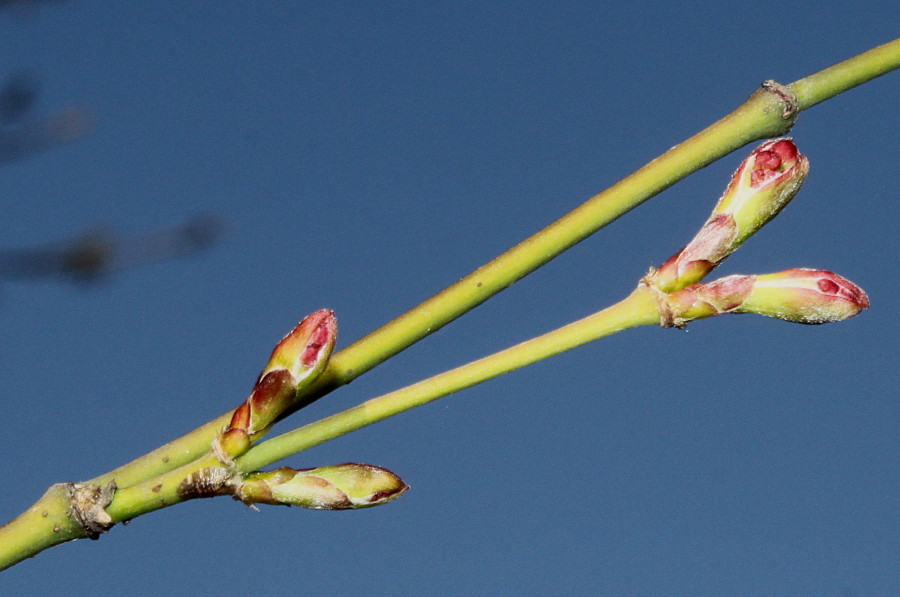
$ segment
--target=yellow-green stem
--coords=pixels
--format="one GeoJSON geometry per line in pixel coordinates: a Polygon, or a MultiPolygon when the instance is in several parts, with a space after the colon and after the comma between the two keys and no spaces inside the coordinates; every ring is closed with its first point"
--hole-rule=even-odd
{"type": "MultiPolygon", "coordinates": [[[[689,174],[740,147],[763,138],[783,134],[791,128],[797,112],[900,66],[900,40],[895,40],[786,86],[760,89],[733,112],[669,151],[450,287],[333,356],[328,368],[297,408],[346,383],[463,314],[623,214],[689,174]]],[[[121,488],[143,484],[130,492],[124,488],[110,507],[121,518],[152,503],[153,494],[173,489],[165,486],[154,492],[156,477],[171,470],[171,479],[201,463],[214,436],[229,420],[231,411],[126,465],[87,483],[103,485],[114,478],[121,488]]],[[[82,536],[70,521],[57,484],[30,509],[0,529],[0,570],[51,545],[82,536]]],[[[302,429],[291,439],[261,444],[242,458],[242,468],[271,458],[290,442],[299,450],[380,419],[431,399],[421,396],[408,398],[408,405],[379,399],[302,429]]],[[[175,492],[156,502],[165,506],[175,492]]],[[[506,364],[508,370],[528,363],[524,362],[506,364]]]]}
{"type": "MultiPolygon", "coordinates": [[[[638,326],[659,324],[655,293],[646,286],[640,286],[624,300],[599,312],[538,337],[354,407],[257,445],[235,462],[235,473],[245,474],[318,444],[495,377],[619,331],[638,326]]],[[[68,516],[69,502],[63,486],[54,486],[36,505],[0,529],[0,570],[61,542],[88,536],[86,532],[68,516]]],[[[185,465],[128,487],[118,489],[105,511],[115,524],[193,498],[217,495],[213,483],[200,483],[207,490],[193,494],[185,491],[185,480],[205,471],[225,472],[223,464],[208,450],[205,455],[185,465]]]]}
{"type": "MultiPolygon", "coordinates": [[[[558,220],[449,287],[332,356],[324,373],[311,387],[298,408],[347,383],[483,302],[604,226],[694,171],[752,141],[782,134],[789,130],[796,115],[783,95],[770,88],[761,88],[755,92],[738,108],[714,124],[666,152],[629,176],[584,203],[558,220]]],[[[90,481],[101,485],[113,479],[123,488],[187,463],[205,453],[215,435],[230,419],[231,411],[126,465],[90,481]]]]}
{"type": "MultiPolygon", "coordinates": [[[[91,536],[71,514],[70,484],[56,484],[51,487],[35,504],[19,516],[0,528],[0,570],[7,568],[48,548],[65,542],[91,536]]],[[[210,467],[222,467],[221,463],[210,453],[184,466],[143,482],[116,492],[113,501],[104,509],[114,523],[124,522],[141,515],[190,499],[179,490],[182,481],[191,474],[210,467]]]]}
{"type": "Polygon", "coordinates": [[[601,311],[570,324],[488,356],[379,397],[371,399],[359,405],[258,444],[235,461],[239,470],[249,472],[271,464],[293,454],[429,402],[608,335],[637,326],[660,324],[656,300],[652,290],[641,285],[624,300],[601,311]]]}
{"type": "Polygon", "coordinates": [[[55,484],[30,508],[0,528],[0,570],[5,569],[52,546],[85,536],[83,529],[69,515],[69,498],[65,484],[55,484]]]}
{"type": "MultiPolygon", "coordinates": [[[[258,444],[235,461],[235,470],[242,474],[254,471],[310,447],[506,373],[611,334],[638,326],[660,324],[654,292],[642,285],[624,300],[590,316],[491,355],[374,399],[301,428],[258,444]]],[[[136,485],[119,490],[106,510],[115,522],[119,522],[185,500],[177,489],[182,481],[191,474],[204,469],[223,466],[211,453],[192,463],[136,485]]]]}
{"type": "Polygon", "coordinates": [[[799,109],[804,110],[849,89],[900,67],[900,37],[889,42],[796,81],[788,86],[797,98],[799,109]]]}
{"type": "MultiPolygon", "coordinates": [[[[558,220],[449,287],[332,356],[329,366],[298,406],[285,415],[345,384],[470,310],[622,215],[691,173],[749,143],[788,132],[800,111],[874,78],[900,67],[900,43],[899,39],[872,49],[783,87],[762,87],[732,112],[581,205],[558,220]],[[795,94],[796,105],[790,102],[790,94],[795,94]]],[[[179,438],[91,482],[101,484],[113,479],[122,487],[134,484],[185,464],[205,453],[213,437],[230,420],[231,410],[179,438]]]]}

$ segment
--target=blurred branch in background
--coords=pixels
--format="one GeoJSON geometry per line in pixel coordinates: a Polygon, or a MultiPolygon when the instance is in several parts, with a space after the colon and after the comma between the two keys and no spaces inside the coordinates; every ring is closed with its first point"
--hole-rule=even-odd
{"type": "Polygon", "coordinates": [[[36,102],[39,89],[36,79],[31,75],[25,72],[16,72],[9,76],[0,93],[0,125],[7,126],[27,115],[33,108],[36,102]]]}
{"type": "Polygon", "coordinates": [[[16,16],[20,16],[27,17],[32,15],[39,8],[41,4],[58,4],[65,0],[0,0],[0,10],[5,9],[16,16]]]}
{"type": "Polygon", "coordinates": [[[33,110],[39,93],[39,86],[34,76],[24,72],[18,72],[8,76],[0,91],[0,164],[18,160],[60,144],[71,142],[87,134],[91,127],[87,110],[81,107],[71,106],[48,117],[31,120],[27,118],[33,110]]]}
{"type": "Polygon", "coordinates": [[[0,279],[28,279],[62,277],[81,282],[93,282],[120,270],[184,256],[213,245],[222,236],[223,226],[220,216],[200,215],[176,227],[152,231],[140,236],[123,239],[107,228],[100,228],[89,232],[74,241],[50,244],[33,248],[0,250],[0,279]]]}
{"type": "MultiPolygon", "coordinates": [[[[0,279],[32,279],[60,277],[80,282],[96,282],[116,271],[188,255],[214,244],[222,232],[222,221],[218,216],[205,215],[194,218],[177,227],[154,231],[124,240],[107,227],[98,227],[69,242],[56,242],[33,248],[0,250],[0,279]]],[[[33,118],[41,88],[36,77],[25,69],[8,75],[0,90],[0,165],[25,158],[55,146],[73,141],[87,134],[91,128],[91,119],[87,110],[77,106],[71,106],[46,117],[33,118]]],[[[52,0],[0,0],[0,10],[7,9],[17,16],[31,16],[42,3],[52,0]]]]}
{"type": "MultiPolygon", "coordinates": [[[[177,227],[158,230],[124,240],[105,226],[88,232],[75,240],[34,248],[0,250],[0,279],[23,279],[46,278],[59,276],[80,282],[94,282],[118,270],[183,256],[212,245],[221,235],[222,227],[220,217],[205,215],[196,217],[177,227]]],[[[91,125],[86,110],[72,106],[43,119],[28,119],[35,107],[40,89],[36,77],[25,71],[19,71],[8,76],[0,91],[0,164],[24,158],[54,146],[72,141],[87,134],[91,125]]],[[[26,2],[6,2],[0,0],[0,8],[30,4],[26,2]]]]}

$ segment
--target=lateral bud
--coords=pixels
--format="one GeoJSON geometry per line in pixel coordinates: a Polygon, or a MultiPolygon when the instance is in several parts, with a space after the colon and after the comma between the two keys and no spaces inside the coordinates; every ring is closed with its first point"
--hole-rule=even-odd
{"type": "Polygon", "coordinates": [[[661,319],[664,326],[682,327],[687,321],[728,313],[752,313],[803,324],[819,324],[840,321],[853,317],[869,306],[869,299],[862,289],[842,276],[823,270],[796,268],[773,274],[759,275],[732,275],[704,284],[696,284],[664,296],[661,319]]]}
{"type": "Polygon", "coordinates": [[[398,498],[410,488],[397,475],[386,469],[366,464],[347,463],[338,465],[309,469],[281,468],[248,474],[234,492],[234,497],[248,504],[257,503],[296,506],[312,509],[336,510],[365,508],[383,504],[398,498]]]}
{"type": "Polygon", "coordinates": [[[805,179],[809,169],[809,161],[787,137],[766,142],[755,149],[741,164],[732,176],[725,190],[708,219],[689,244],[671,257],[657,269],[652,269],[645,278],[645,282],[666,293],[679,290],[699,281],[733,252],[748,238],[780,212],[794,196],[805,179]]]}
{"type": "Polygon", "coordinates": [[[230,422],[213,441],[213,450],[222,462],[230,465],[233,459],[245,453],[254,441],[264,434],[282,413],[294,404],[299,393],[317,379],[325,369],[336,340],[336,319],[332,311],[324,309],[310,314],[305,318],[275,346],[269,361],[258,378],[250,395],[234,412],[230,422]]]}

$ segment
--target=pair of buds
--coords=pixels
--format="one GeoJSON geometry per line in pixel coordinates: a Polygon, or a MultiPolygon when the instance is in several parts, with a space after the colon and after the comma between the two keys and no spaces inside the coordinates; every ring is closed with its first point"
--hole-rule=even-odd
{"type": "MultiPolygon", "coordinates": [[[[682,327],[690,320],[726,313],[755,313],[795,322],[815,324],[848,319],[870,305],[866,294],[851,282],[831,272],[809,269],[793,269],[769,275],[733,275],[708,283],[699,282],[785,206],[800,188],[810,164],[789,139],[779,139],[762,144],[738,168],[706,223],[690,243],[657,269],[652,269],[640,282],[655,294],[662,325],[682,327]]],[[[342,509],[375,506],[397,498],[409,488],[401,479],[386,469],[362,464],[348,464],[312,469],[280,469],[246,474],[239,473],[233,462],[250,448],[322,373],[333,349],[336,333],[334,313],[323,309],[308,316],[277,345],[247,400],[234,411],[231,421],[213,441],[213,450],[223,466],[200,471],[192,482],[195,496],[228,494],[248,504],[258,503],[291,505],[320,509],[342,509]]]]}
{"type": "Polygon", "coordinates": [[[808,159],[800,153],[790,139],[777,139],[763,144],[751,153],[737,169],[709,218],[689,244],[643,278],[640,283],[657,291],[661,325],[682,327],[690,320],[727,313],[754,313],[800,323],[817,324],[848,319],[870,305],[864,290],[835,273],[822,270],[799,268],[768,275],[735,275],[704,284],[698,283],[753,234],[782,210],[793,197],[804,181],[809,169],[808,159]]]}
{"type": "Polygon", "coordinates": [[[234,412],[230,422],[213,441],[212,449],[224,467],[203,470],[194,482],[215,488],[206,495],[228,494],[248,504],[260,503],[290,505],[316,509],[348,509],[374,506],[396,499],[409,488],[395,473],[372,465],[350,463],[312,469],[281,468],[242,475],[233,470],[234,460],[246,452],[276,421],[323,372],[331,355],[336,339],[336,319],[332,311],[323,309],[309,315],[278,343],[249,396],[234,412]],[[218,476],[219,482],[211,482],[218,476]]]}

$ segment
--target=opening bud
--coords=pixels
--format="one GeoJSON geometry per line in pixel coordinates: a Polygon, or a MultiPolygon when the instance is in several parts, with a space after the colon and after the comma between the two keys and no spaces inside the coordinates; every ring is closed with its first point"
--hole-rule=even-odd
{"type": "Polygon", "coordinates": [[[809,161],[787,137],[763,143],[745,160],[732,176],[728,186],[713,211],[713,215],[724,214],[733,216],[736,226],[736,234],[732,251],[782,210],[798,191],[809,171],[809,161]]]}
{"type": "Polygon", "coordinates": [[[273,370],[284,369],[290,372],[298,383],[306,377],[314,376],[324,369],[335,343],[337,330],[336,318],[332,310],[322,309],[312,313],[306,317],[276,345],[266,366],[260,375],[260,379],[273,370]]]}
{"type": "Polygon", "coordinates": [[[687,246],[667,260],[659,269],[651,270],[644,280],[663,292],[672,292],[686,287],[699,281],[740,246],[749,237],[781,211],[799,189],[809,170],[809,160],[800,153],[790,139],[777,139],[762,144],[745,159],[732,176],[726,189],[707,221],[687,246]]]}
{"type": "Polygon", "coordinates": [[[752,313],[804,324],[820,324],[844,320],[854,316],[869,305],[868,297],[863,290],[845,278],[828,271],[798,268],[767,275],[734,275],[704,284],[696,284],[665,296],[661,309],[661,323],[665,326],[683,326],[687,321],[728,313],[752,313]]]}
{"type": "Polygon", "coordinates": [[[756,276],[752,291],[736,311],[744,313],[755,313],[784,320],[807,324],[819,324],[844,320],[856,315],[870,304],[866,293],[859,287],[850,281],[834,273],[822,270],[797,268],[774,274],[756,276]]]}
{"type": "Polygon", "coordinates": [[[339,465],[309,469],[280,468],[270,471],[250,473],[234,492],[234,497],[248,504],[258,503],[288,505],[314,509],[327,509],[332,510],[364,508],[384,504],[397,498],[410,488],[397,476],[387,469],[365,464],[348,463],[339,465]]]}
{"type": "Polygon", "coordinates": [[[332,311],[324,309],[308,315],[276,345],[268,363],[258,378],[250,395],[234,412],[230,422],[213,442],[213,450],[224,464],[231,464],[232,460],[247,451],[254,440],[267,430],[283,412],[293,405],[299,392],[316,380],[325,369],[336,340],[336,319],[332,311]]]}

